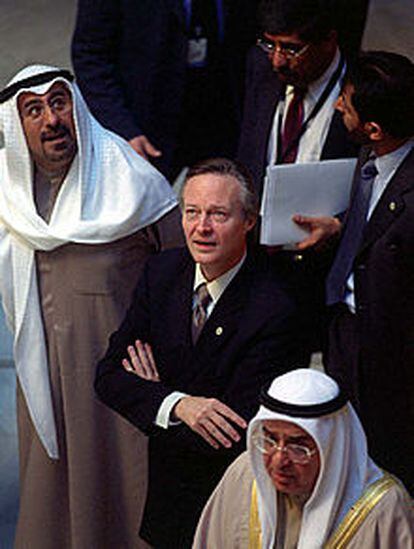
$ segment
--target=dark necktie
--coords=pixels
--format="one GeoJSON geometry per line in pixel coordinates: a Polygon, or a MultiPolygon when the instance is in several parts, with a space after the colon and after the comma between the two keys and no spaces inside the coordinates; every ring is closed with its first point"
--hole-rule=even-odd
{"type": "Polygon", "coordinates": [[[346,282],[351,272],[354,260],[356,256],[361,243],[372,191],[372,186],[378,172],[375,163],[375,157],[370,157],[361,170],[360,180],[355,197],[351,204],[342,239],[337,252],[334,263],[328,276],[326,285],[327,289],[327,304],[330,305],[342,301],[344,297],[346,288],[346,282]]]}
{"type": "Polygon", "coordinates": [[[202,283],[197,289],[194,295],[195,303],[192,315],[192,338],[193,344],[196,344],[203,327],[207,319],[207,308],[210,303],[212,299],[207,289],[206,283],[202,283]]]}
{"type": "Polygon", "coordinates": [[[288,111],[286,115],[284,126],[281,138],[281,153],[280,157],[282,163],[294,163],[298,154],[299,141],[297,138],[300,132],[303,123],[304,113],[304,109],[303,100],[306,90],[295,88],[293,97],[289,104],[288,111]]]}

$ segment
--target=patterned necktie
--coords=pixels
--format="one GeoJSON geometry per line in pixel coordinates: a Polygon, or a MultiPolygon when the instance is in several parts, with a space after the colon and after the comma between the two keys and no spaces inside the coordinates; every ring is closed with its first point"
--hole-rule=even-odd
{"type": "Polygon", "coordinates": [[[286,115],[284,126],[281,138],[281,154],[280,158],[282,163],[294,163],[297,156],[299,145],[299,139],[295,144],[295,139],[297,139],[303,123],[304,111],[303,99],[306,93],[304,89],[295,88],[293,97],[289,104],[288,111],[286,115]]]}
{"type": "Polygon", "coordinates": [[[192,338],[193,344],[196,344],[203,327],[207,319],[207,309],[212,299],[207,289],[206,283],[202,283],[197,289],[194,294],[195,305],[193,309],[192,318],[192,338]]]}
{"type": "Polygon", "coordinates": [[[337,252],[334,263],[328,276],[326,285],[327,289],[327,304],[330,305],[342,301],[345,295],[346,287],[346,282],[352,270],[354,260],[361,244],[372,192],[372,186],[378,171],[375,165],[375,157],[371,156],[361,169],[360,181],[356,193],[355,198],[351,204],[342,239],[337,252]]]}

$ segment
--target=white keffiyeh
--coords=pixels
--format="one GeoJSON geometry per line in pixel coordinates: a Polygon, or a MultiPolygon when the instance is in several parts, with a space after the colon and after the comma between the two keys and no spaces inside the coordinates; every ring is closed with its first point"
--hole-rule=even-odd
{"type": "MultiPolygon", "coordinates": [[[[262,549],[273,549],[278,519],[277,499],[275,495],[275,488],[265,468],[262,455],[252,442],[252,436],[261,426],[262,420],[280,420],[290,422],[305,430],[316,442],[320,456],[320,470],[313,492],[304,506],[298,544],[298,549],[321,549],[333,533],[353,503],[360,497],[367,486],[382,476],[382,472],[368,456],[366,438],[359,420],[351,404],[347,403],[340,409],[327,415],[310,418],[295,417],[275,412],[262,405],[248,426],[248,450],[257,485],[259,516],[262,529],[262,549]]],[[[336,383],[326,375],[313,369],[298,369],[276,378],[267,393],[275,399],[289,404],[306,406],[324,403],[338,397],[339,389],[336,383]]]]}
{"type": "MultiPolygon", "coordinates": [[[[157,170],[136,154],[124,140],[101,126],[89,112],[76,85],[58,77],[45,84],[23,89],[0,106],[0,130],[4,132],[5,149],[0,152],[0,290],[8,322],[14,333],[14,357],[18,376],[34,426],[49,456],[55,459],[59,456],[48,369],[47,353],[41,315],[35,261],[35,250],[50,251],[69,242],[83,244],[99,244],[113,241],[131,234],[157,221],[178,203],[167,181],[157,170]],[[18,112],[17,98],[23,91],[45,94],[56,81],[64,81],[72,95],[78,152],[61,186],[49,223],[45,222],[37,213],[33,195],[33,168],[18,112]]],[[[35,65],[21,70],[12,80],[9,85],[35,75],[58,70],[54,67],[35,65]]]]}

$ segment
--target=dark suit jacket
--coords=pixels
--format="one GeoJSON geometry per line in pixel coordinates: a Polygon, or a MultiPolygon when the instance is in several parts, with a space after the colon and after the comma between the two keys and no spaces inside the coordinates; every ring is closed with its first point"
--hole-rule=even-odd
{"type": "MultiPolygon", "coordinates": [[[[92,112],[103,125],[128,140],[144,133],[164,154],[154,162],[158,167],[168,174],[171,167],[179,133],[187,114],[183,110],[188,74],[186,68],[187,46],[187,33],[183,0],[79,0],[76,25],[72,46],[72,59],[79,86],[92,112]]],[[[224,42],[218,52],[209,52],[211,62],[198,97],[193,99],[199,105],[199,115],[194,119],[193,112],[189,113],[192,125],[203,125],[208,118],[201,120],[202,116],[210,116],[212,132],[215,122],[215,134],[209,134],[205,138],[212,141],[222,139],[220,143],[231,140],[231,146],[235,148],[240,115],[246,50],[253,42],[255,29],[254,18],[256,0],[224,0],[224,42]],[[203,103],[210,98],[214,101],[210,110],[217,104],[218,112],[203,113],[203,103]],[[223,108],[224,103],[226,116],[221,115],[223,108]]]]}
{"type": "MultiPolygon", "coordinates": [[[[255,46],[249,52],[247,67],[245,101],[242,125],[238,149],[238,159],[249,168],[254,178],[257,192],[261,196],[263,188],[263,183],[267,162],[266,158],[269,138],[271,131],[275,112],[279,101],[284,95],[284,86],[278,78],[265,54],[255,46]]],[[[332,260],[335,249],[333,246],[323,252],[311,250],[299,253],[288,251],[280,251],[273,256],[274,268],[285,278],[296,298],[303,306],[303,314],[314,319],[315,332],[311,348],[316,351],[323,348],[325,336],[324,303],[324,281],[332,260]]],[[[347,133],[340,114],[336,112],[332,119],[329,131],[322,150],[321,160],[324,160],[357,156],[357,148],[348,140],[347,133]]]]}
{"type": "MultiPolygon", "coordinates": [[[[278,78],[265,54],[255,46],[249,52],[247,64],[245,101],[244,105],[242,125],[238,149],[238,159],[248,167],[254,177],[256,188],[260,196],[263,189],[263,180],[267,163],[266,157],[269,137],[271,132],[275,112],[280,99],[284,97],[284,86],[278,78]]],[[[346,128],[343,124],[341,115],[337,112],[333,116],[328,134],[322,150],[321,160],[353,157],[357,157],[357,148],[349,141],[346,128]]]]}
{"type": "Polygon", "coordinates": [[[214,450],[184,424],[163,430],[153,424],[163,398],[176,389],[191,395],[219,398],[248,421],[258,409],[258,395],[260,387],[278,375],[301,364],[302,355],[301,340],[303,332],[295,313],[294,305],[284,292],[274,275],[262,269],[258,262],[248,259],[222,295],[206,323],[195,348],[191,342],[191,310],[194,274],[194,263],[186,250],[173,250],[151,259],[137,288],[133,302],[121,327],[111,338],[108,352],[98,367],[96,389],[99,397],[150,437],[150,460],[149,489],[141,535],[157,546],[179,547],[183,528],[192,533],[205,502],[227,466],[243,448],[243,442],[231,450],[214,450]],[[120,365],[127,347],[137,338],[150,342],[161,377],[161,383],[145,381],[124,371],[120,365]]]}
{"type": "MultiPolygon", "coordinates": [[[[400,476],[414,495],[414,185],[414,149],[403,162],[387,186],[365,228],[362,243],[353,267],[355,290],[356,316],[360,343],[359,397],[361,418],[367,432],[371,453],[381,465],[400,476]]],[[[355,180],[354,193],[360,181],[355,180]]]]}

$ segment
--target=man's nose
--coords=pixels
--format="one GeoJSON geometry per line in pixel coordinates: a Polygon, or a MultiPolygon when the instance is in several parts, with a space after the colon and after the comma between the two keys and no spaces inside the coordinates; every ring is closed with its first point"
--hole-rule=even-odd
{"type": "Polygon", "coordinates": [[[50,106],[46,106],[44,112],[44,120],[45,124],[52,126],[57,126],[55,125],[59,122],[59,118],[54,111],[50,106]]]}
{"type": "Polygon", "coordinates": [[[197,228],[204,231],[206,230],[210,230],[211,228],[211,220],[209,215],[205,212],[201,213],[198,220],[198,224],[197,228]]]}
{"type": "Polygon", "coordinates": [[[287,453],[284,449],[284,447],[276,447],[278,448],[274,448],[273,453],[272,451],[271,457],[273,464],[275,464],[279,466],[283,466],[287,464],[291,461],[287,453]]]}
{"type": "Polygon", "coordinates": [[[271,60],[273,68],[277,70],[278,69],[287,65],[288,64],[288,60],[286,58],[281,52],[279,48],[275,48],[271,55],[271,60]]]}

